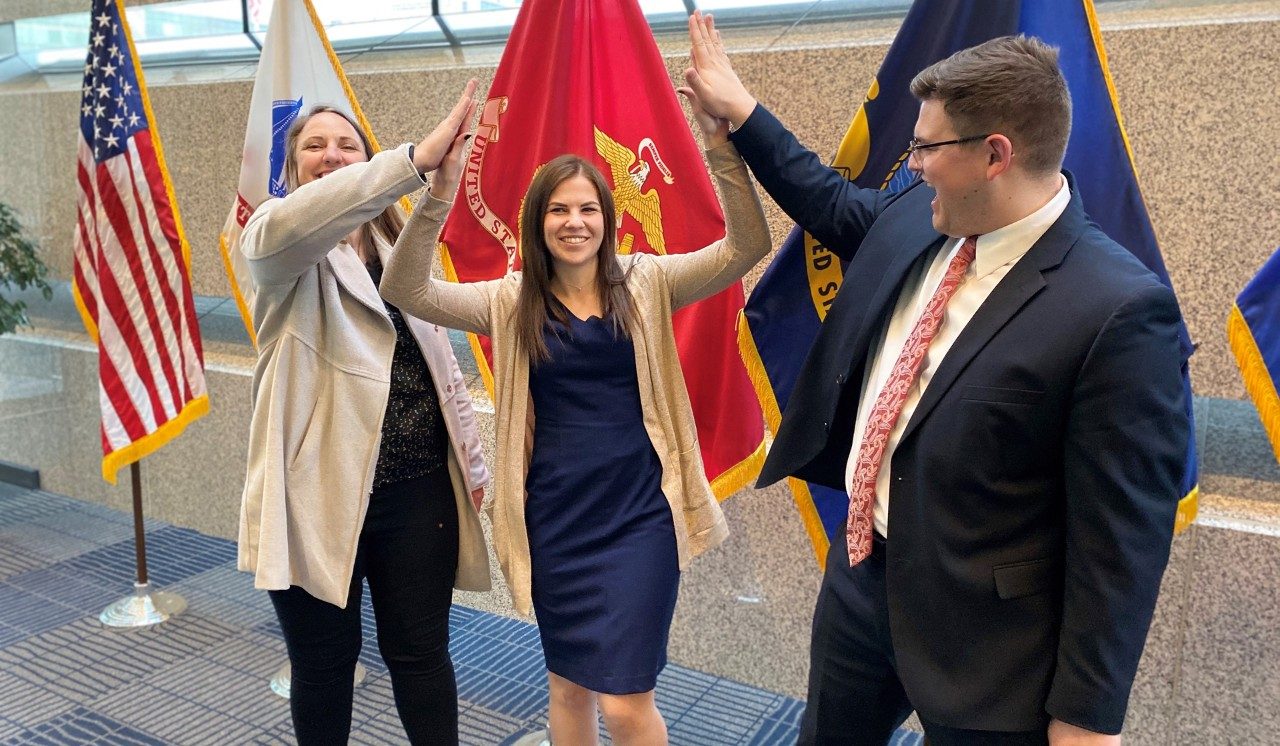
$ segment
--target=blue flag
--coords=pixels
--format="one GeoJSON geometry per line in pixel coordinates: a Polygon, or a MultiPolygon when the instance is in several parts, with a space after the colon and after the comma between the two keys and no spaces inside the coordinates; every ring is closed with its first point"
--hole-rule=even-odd
{"type": "Polygon", "coordinates": [[[1228,318],[1228,338],[1242,375],[1247,390],[1255,404],[1278,461],[1280,461],[1280,396],[1277,392],[1277,384],[1280,380],[1280,250],[1277,250],[1238,296],[1228,318]]]}
{"type": "MultiPolygon", "coordinates": [[[[1109,236],[1132,252],[1166,284],[1170,283],[1142,197],[1090,0],[976,0],[962,4],[946,0],[915,0],[837,151],[831,165],[860,187],[895,190],[912,181],[906,150],[920,107],[908,89],[911,80],[924,68],[958,51],[1000,36],[1020,33],[1037,37],[1061,50],[1060,63],[1073,99],[1073,124],[1064,167],[1073,172],[1086,212],[1109,236]]],[[[775,433],[810,346],[841,283],[844,270],[836,256],[797,226],[789,236],[754,290],[739,321],[739,347],[758,391],[769,428],[775,433]]],[[[843,533],[848,509],[847,493],[789,478],[797,504],[821,562],[833,536],[843,533]]],[[[1198,473],[1194,439],[1190,439],[1175,532],[1184,529],[1196,516],[1198,473]]],[[[1193,349],[1184,325],[1181,335],[1184,355],[1183,375],[1189,417],[1192,391],[1186,363],[1193,349]]]]}

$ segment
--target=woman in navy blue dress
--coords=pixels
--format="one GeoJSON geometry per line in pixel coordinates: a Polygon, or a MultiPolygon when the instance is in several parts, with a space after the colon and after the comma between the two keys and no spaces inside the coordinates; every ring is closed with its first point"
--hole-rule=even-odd
{"type": "Polygon", "coordinates": [[[551,358],[530,369],[530,386],[536,421],[527,481],[526,524],[530,544],[533,600],[549,671],[595,693],[622,695],[651,691],[666,660],[667,635],[676,602],[679,574],[672,512],[661,490],[662,468],[644,427],[632,341],[606,320],[587,311],[582,319],[555,300],[564,319],[549,319],[544,337],[551,358]]]}
{"type": "Polygon", "coordinates": [[[563,156],[548,163],[531,185],[526,204],[543,202],[538,193],[547,191],[542,240],[546,252],[526,252],[522,289],[547,311],[540,335],[530,341],[529,389],[535,415],[532,452],[526,479],[525,517],[530,551],[533,601],[550,678],[553,704],[549,725],[554,738],[568,744],[594,741],[596,702],[601,695],[630,703],[646,744],[665,741],[665,725],[652,702],[658,674],[666,662],[667,637],[677,597],[679,576],[673,515],[661,488],[662,468],[644,425],[633,342],[626,329],[636,310],[623,282],[612,283],[601,293],[597,264],[606,229],[604,199],[610,188],[598,170],[576,156],[563,156]],[[533,278],[546,276],[545,289],[533,278]]]}
{"type": "MultiPolygon", "coordinates": [[[[591,162],[569,154],[542,165],[526,193],[520,223],[522,269],[499,280],[459,284],[433,281],[428,268],[448,204],[424,196],[401,236],[380,286],[383,297],[414,314],[454,328],[489,335],[493,345],[498,458],[492,513],[494,543],[517,611],[535,610],[548,667],[551,735],[557,744],[592,744],[597,739],[597,711],[616,743],[665,744],[667,729],[654,701],[655,680],[663,667],[682,566],[726,538],[727,526],[706,480],[670,320],[675,309],[723,290],[769,252],[768,226],[744,165],[727,138],[727,122],[705,116],[695,105],[695,116],[705,135],[708,158],[724,199],[726,237],[700,250],[681,254],[617,256],[617,214],[608,182],[591,162]]],[[[460,136],[435,178],[456,188],[462,165],[460,136]]]]}

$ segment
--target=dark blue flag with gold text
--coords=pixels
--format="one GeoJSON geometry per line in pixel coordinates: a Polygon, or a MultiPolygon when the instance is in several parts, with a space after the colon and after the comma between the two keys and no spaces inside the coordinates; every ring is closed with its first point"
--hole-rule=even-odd
{"type": "MultiPolygon", "coordinates": [[[[920,106],[910,93],[908,84],[922,69],[956,52],[999,36],[1020,33],[1038,37],[1061,50],[1060,61],[1073,100],[1073,122],[1064,167],[1073,173],[1087,213],[1108,235],[1132,252],[1166,284],[1170,283],[1138,185],[1091,0],[977,0],[960,4],[949,0],[915,0],[841,143],[831,164],[860,187],[895,190],[911,181],[906,150],[920,106]]],[[[796,226],[754,290],[739,320],[739,346],[760,398],[768,426],[775,433],[810,346],[843,279],[842,263],[815,239],[796,226]]],[[[788,479],[820,562],[825,556],[830,539],[844,530],[848,507],[848,494],[819,485],[788,479]]],[[[1198,474],[1194,439],[1188,444],[1187,463],[1175,532],[1190,524],[1196,513],[1198,474]]],[[[1187,407],[1191,408],[1190,383],[1186,362],[1193,348],[1184,326],[1182,336],[1187,407]]]]}

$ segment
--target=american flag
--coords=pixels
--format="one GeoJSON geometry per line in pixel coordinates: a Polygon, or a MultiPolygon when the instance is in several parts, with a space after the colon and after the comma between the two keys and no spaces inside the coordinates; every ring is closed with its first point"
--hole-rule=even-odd
{"type": "Polygon", "coordinates": [[[99,380],[104,479],[114,484],[116,471],[158,449],[208,410],[202,348],[190,283],[190,258],[158,137],[153,137],[152,114],[120,1],[93,0],[89,46],[83,77],[77,171],[78,204],[73,291],[87,329],[99,346],[99,380]]]}

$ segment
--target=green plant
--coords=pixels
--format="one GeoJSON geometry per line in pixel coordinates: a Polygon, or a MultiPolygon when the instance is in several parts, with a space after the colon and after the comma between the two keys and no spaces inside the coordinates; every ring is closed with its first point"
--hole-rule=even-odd
{"type": "MultiPolygon", "coordinates": [[[[0,202],[0,290],[18,289],[23,290],[33,286],[40,289],[46,301],[52,298],[52,289],[45,280],[48,270],[37,254],[37,245],[25,236],[15,211],[7,204],[0,202]]],[[[13,331],[20,325],[31,325],[26,313],[26,304],[20,300],[11,300],[0,294],[0,336],[13,331]]]]}

